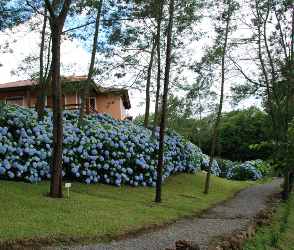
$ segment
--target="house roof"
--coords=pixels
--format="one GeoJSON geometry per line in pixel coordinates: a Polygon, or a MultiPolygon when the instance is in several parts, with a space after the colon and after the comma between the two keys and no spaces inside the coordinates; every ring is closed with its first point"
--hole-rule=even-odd
{"type": "Polygon", "coordinates": [[[37,84],[37,81],[31,80],[19,80],[21,81],[10,82],[2,84],[0,84],[0,89],[16,88],[32,86],[37,84]]]}
{"type": "MultiPolygon", "coordinates": [[[[131,107],[130,101],[127,89],[113,88],[109,88],[100,86],[95,83],[95,81],[91,81],[91,84],[97,94],[109,94],[120,95],[122,98],[123,103],[126,109],[130,109],[131,107]]],[[[38,80],[21,80],[19,81],[11,82],[0,84],[0,92],[12,91],[20,89],[29,89],[34,86],[38,84],[38,80]]],[[[65,83],[80,83],[87,80],[87,76],[68,76],[66,77],[62,77],[61,80],[65,83]]]]}

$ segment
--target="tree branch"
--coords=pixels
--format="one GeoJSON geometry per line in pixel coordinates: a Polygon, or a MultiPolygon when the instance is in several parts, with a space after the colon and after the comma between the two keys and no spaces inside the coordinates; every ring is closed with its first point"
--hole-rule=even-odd
{"type": "Polygon", "coordinates": [[[45,5],[50,14],[51,17],[55,17],[55,14],[51,4],[50,4],[49,0],[43,0],[45,1],[45,5]]]}

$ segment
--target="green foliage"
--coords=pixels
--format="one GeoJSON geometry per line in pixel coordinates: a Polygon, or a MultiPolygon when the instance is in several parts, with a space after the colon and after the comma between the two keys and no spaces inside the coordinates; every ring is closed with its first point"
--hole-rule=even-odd
{"type": "Polygon", "coordinates": [[[251,150],[250,145],[254,144],[258,144],[261,142],[268,141],[270,138],[268,129],[270,126],[270,121],[265,113],[255,108],[250,108],[243,111],[235,111],[225,114],[220,127],[220,139],[219,143],[221,148],[221,157],[236,160],[247,160],[259,158],[266,159],[271,153],[271,148],[265,146],[260,148],[256,150],[251,150]]]}
{"type": "MultiPolygon", "coordinates": [[[[252,107],[248,109],[229,112],[223,114],[219,130],[219,139],[217,145],[216,153],[220,158],[227,159],[234,161],[242,161],[260,159],[266,160],[272,156],[273,149],[273,145],[270,131],[271,125],[270,119],[266,113],[256,108],[252,107]]],[[[189,118],[184,105],[175,106],[175,103],[180,104],[182,103],[173,98],[173,102],[169,106],[168,127],[174,130],[199,147],[207,154],[209,154],[211,143],[211,131],[214,119],[214,116],[210,115],[200,120],[198,119],[189,118]]],[[[135,119],[135,123],[139,124],[143,124],[143,117],[140,116],[135,119]]],[[[151,121],[153,116],[151,115],[151,121]]]]}
{"type": "MultiPolygon", "coordinates": [[[[33,14],[31,8],[30,8],[26,5],[25,1],[17,0],[12,1],[10,0],[1,0],[0,3],[0,31],[1,31],[7,28],[11,28],[15,26],[28,20],[31,16],[33,14]]],[[[38,0],[34,0],[34,5],[37,9],[41,7],[42,1],[38,0]]]]}
{"type": "Polygon", "coordinates": [[[294,238],[294,201],[293,196],[288,202],[280,205],[277,210],[277,213],[274,215],[272,224],[268,226],[260,227],[257,232],[256,236],[245,244],[244,250],[265,250],[269,249],[276,250],[293,250],[294,238]]]}
{"type": "MultiPolygon", "coordinates": [[[[268,159],[272,153],[272,147],[270,129],[270,120],[266,113],[263,112],[254,107],[244,110],[233,111],[228,113],[224,113],[221,122],[219,130],[219,140],[218,140],[216,153],[219,157],[236,161],[243,161],[257,159],[268,159]]],[[[210,115],[200,120],[182,117],[175,115],[170,123],[169,122],[170,127],[197,145],[207,154],[209,153],[211,144],[211,132],[214,116],[210,115]]]]}
{"type": "Polygon", "coordinates": [[[288,153],[289,165],[294,166],[294,121],[293,119],[292,123],[289,124],[288,135],[288,148],[289,152],[288,153]]]}
{"type": "Polygon", "coordinates": [[[257,160],[255,162],[255,168],[259,171],[260,171],[263,176],[268,176],[270,173],[272,168],[270,164],[267,161],[257,160]]]}

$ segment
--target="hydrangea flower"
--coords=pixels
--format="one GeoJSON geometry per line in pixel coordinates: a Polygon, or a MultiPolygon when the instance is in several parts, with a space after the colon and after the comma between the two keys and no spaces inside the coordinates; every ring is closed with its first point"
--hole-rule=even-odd
{"type": "MultiPolygon", "coordinates": [[[[155,139],[149,130],[136,125],[130,121],[121,121],[113,119],[108,115],[100,114],[94,114],[85,117],[85,125],[83,129],[78,126],[78,112],[64,111],[63,115],[64,127],[63,174],[64,178],[89,184],[101,182],[118,186],[125,184],[135,186],[155,186],[157,175],[156,171],[158,142],[159,135],[157,130],[155,139]]],[[[36,112],[32,109],[9,106],[4,106],[4,115],[1,119],[0,134],[0,179],[9,179],[24,180],[34,183],[51,177],[50,167],[52,152],[52,130],[52,112],[46,109],[46,115],[42,121],[38,121],[36,112]]],[[[198,147],[185,140],[174,131],[167,131],[165,139],[165,148],[163,180],[176,173],[194,173],[208,166],[209,157],[201,152],[198,147]]],[[[254,178],[260,178],[259,172],[255,172],[247,163],[241,168],[255,173],[254,178]]],[[[218,163],[213,161],[212,171],[215,176],[220,174],[218,163]]],[[[228,171],[228,178],[233,175],[234,171],[228,171]]]]}

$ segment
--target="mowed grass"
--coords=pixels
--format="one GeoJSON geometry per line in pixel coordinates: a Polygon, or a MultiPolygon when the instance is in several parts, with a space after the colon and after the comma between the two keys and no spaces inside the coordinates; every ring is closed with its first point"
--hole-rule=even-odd
{"type": "Polygon", "coordinates": [[[230,181],[212,176],[212,187],[209,195],[203,195],[203,188],[205,176],[202,172],[195,175],[183,174],[170,177],[163,186],[162,204],[154,204],[154,188],[141,187],[135,188],[124,186],[120,188],[101,184],[93,185],[87,185],[79,183],[73,183],[70,193],[70,198],[52,199],[46,196],[49,189],[49,182],[43,182],[35,185],[19,182],[0,181],[0,243],[9,240],[26,240],[39,238],[52,239],[61,239],[98,240],[106,240],[147,227],[166,224],[182,217],[195,215],[217,203],[232,197],[236,192],[253,184],[249,182],[242,182],[230,181]]]}
{"type": "Polygon", "coordinates": [[[252,240],[248,241],[244,249],[247,250],[294,250],[294,196],[288,202],[280,205],[276,213],[270,226],[266,226],[259,228],[259,229],[256,235],[252,240]]]}

